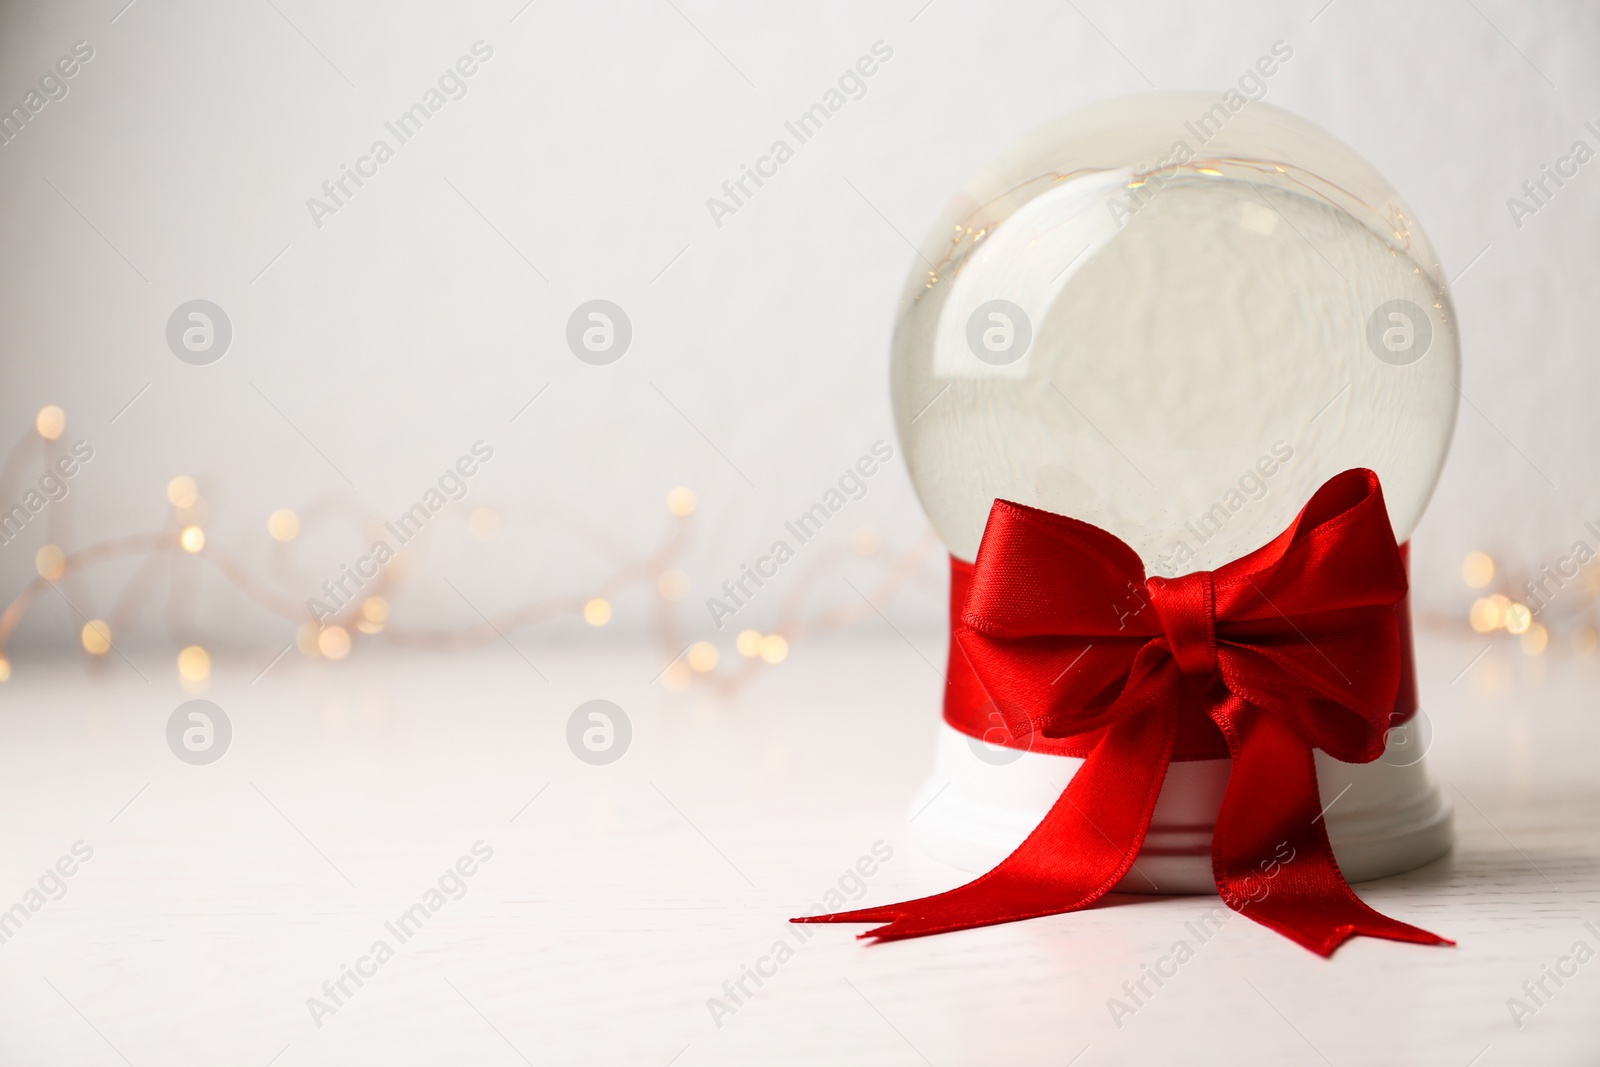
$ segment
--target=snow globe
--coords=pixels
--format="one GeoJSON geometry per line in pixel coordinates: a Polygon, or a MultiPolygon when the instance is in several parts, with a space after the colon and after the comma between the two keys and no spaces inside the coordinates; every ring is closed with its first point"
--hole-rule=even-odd
{"type": "MultiPolygon", "coordinates": [[[[922,243],[897,316],[891,386],[898,436],[922,506],[952,555],[953,607],[997,497],[1079,519],[1112,532],[1138,553],[1149,575],[1166,577],[1215,568],[1272,540],[1331,476],[1358,466],[1378,473],[1396,540],[1407,542],[1439,478],[1457,413],[1459,361],[1455,315],[1438,258],[1407,207],[1374,168],[1317,126],[1275,107],[1202,93],[1159,93],[1103,102],[1043,127],[1013,145],[963,189],[922,243]]],[[[933,773],[911,807],[913,833],[929,852],[964,870],[987,871],[1014,849],[1046,813],[1082,762],[1041,737],[1016,736],[996,709],[952,717],[950,691],[975,682],[954,644],[933,773]]],[[[1426,768],[1427,716],[1421,711],[1390,729],[1383,758],[1357,766],[1314,753],[1333,853],[1349,882],[1399,873],[1439,858],[1451,845],[1451,809],[1426,768]]],[[[1211,892],[1211,829],[1229,772],[1227,759],[1172,763],[1127,891],[1211,892]]],[[[1401,688],[1416,693],[1410,657],[1401,688]]]]}

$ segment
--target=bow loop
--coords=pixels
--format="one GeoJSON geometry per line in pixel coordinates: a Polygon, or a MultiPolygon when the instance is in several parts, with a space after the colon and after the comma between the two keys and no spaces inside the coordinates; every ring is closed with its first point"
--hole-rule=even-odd
{"type": "Polygon", "coordinates": [[[1236,621],[1287,618],[1358,607],[1390,608],[1406,596],[1408,585],[1404,561],[1390,525],[1382,490],[1374,471],[1353,468],[1326,481],[1285,531],[1257,550],[1217,568],[1215,575],[1218,616],[1236,621]]]}
{"type": "Polygon", "coordinates": [[[1383,753],[1385,734],[1392,721],[1401,674],[1399,621],[1393,608],[1371,607],[1230,625],[1219,659],[1219,671],[1228,689],[1258,709],[1292,720],[1311,744],[1344,762],[1365,763],[1376,759],[1383,753]]]}
{"type": "Polygon", "coordinates": [[[980,545],[963,622],[972,629],[993,638],[1012,639],[1069,635],[1088,639],[1150,636],[1160,631],[1142,611],[1145,579],[1142,561],[1130,547],[1109,532],[1080,521],[1003,500],[995,500],[980,545]],[[1062,589],[1071,589],[1071,597],[1057,595],[1062,589]]]}
{"type": "Polygon", "coordinates": [[[1089,733],[1155,702],[1162,680],[1142,681],[1133,664],[1141,649],[1162,630],[1148,607],[1143,565],[1136,553],[1113,534],[1081,521],[998,499],[992,507],[954,637],[977,668],[985,689],[1015,737],[1038,732],[1057,738],[1089,733]]]}

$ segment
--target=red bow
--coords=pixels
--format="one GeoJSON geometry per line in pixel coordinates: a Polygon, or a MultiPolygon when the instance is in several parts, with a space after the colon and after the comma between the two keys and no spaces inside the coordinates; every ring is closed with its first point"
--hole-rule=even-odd
{"type": "Polygon", "coordinates": [[[1428,944],[1454,943],[1376,912],[1355,897],[1338,868],[1324,829],[1312,748],[1346,762],[1367,763],[1380,756],[1402,686],[1404,565],[1374,472],[1357,468],[1324,483],[1288,529],[1271,543],[1214,571],[1147,579],[1139,556],[1116,536],[1082,521],[996,500],[985,529],[955,638],[1015,737],[1071,738],[1086,749],[1086,760],[1032,834],[991,872],[955,890],[914,901],[792,921],[888,923],[859,936],[892,940],[1074,911],[1102,897],[1128,872],[1140,849],[1170,760],[1230,756],[1232,767],[1212,838],[1213,874],[1226,905],[1325,956],[1355,934],[1428,944]]]}

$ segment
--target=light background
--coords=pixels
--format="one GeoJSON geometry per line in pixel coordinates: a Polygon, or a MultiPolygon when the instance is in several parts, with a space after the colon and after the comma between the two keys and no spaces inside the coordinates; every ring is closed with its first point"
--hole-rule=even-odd
{"type": "MultiPolygon", "coordinates": [[[[431,553],[394,608],[412,624],[474,623],[446,577],[492,612],[544,591],[581,593],[614,565],[586,530],[604,530],[620,554],[644,555],[659,536],[667,490],[684,483],[699,493],[688,619],[710,633],[700,602],[878,439],[892,440],[886,356],[895,303],[918,240],[946,200],[999,149],[1037,124],[1094,100],[1151,88],[1221,90],[1280,38],[1294,47],[1266,99],[1319,123],[1371,161],[1416,210],[1456,284],[1466,397],[1446,475],[1416,537],[1417,601],[1424,611],[1460,611],[1459,558],[1473,548],[1531,567],[1558,557],[1600,512],[1594,332],[1599,160],[1518,229],[1505,201],[1580,138],[1600,146],[1582,122],[1600,119],[1600,7],[1482,0],[1415,4],[959,3],[752,5],[702,2],[425,4],[113,0],[0,7],[0,104],[10,107],[79,39],[96,54],[0,157],[0,321],[3,325],[0,449],[25,434],[42,404],[59,403],[96,457],[72,483],[70,529],[38,522],[0,553],[4,598],[33,578],[33,551],[48,537],[69,548],[171,521],[163,490],[173,474],[193,474],[210,506],[207,538],[258,567],[267,558],[266,514],[328,497],[393,517],[478,438],[497,449],[462,503],[433,522],[431,553]],[[450,103],[320,230],[305,205],[480,38],[495,50],[461,99],[450,103]],[[736,216],[714,225],[705,202],[880,39],[894,57],[736,216]],[[632,349],[609,368],[580,364],[563,342],[568,314],[593,297],[617,301],[633,321],[632,349]],[[207,368],[179,363],[163,339],[171,310],[194,297],[220,303],[234,324],[231,351],[207,368]],[[506,525],[487,545],[466,535],[467,510],[493,505],[506,525]]],[[[834,544],[870,524],[893,546],[914,542],[926,525],[898,460],[824,534],[834,544]]],[[[290,625],[250,607],[195,560],[178,560],[197,584],[206,640],[282,644],[290,625]]],[[[72,648],[78,625],[64,605],[47,600],[26,620],[13,645],[72,648]]],[[[366,545],[356,529],[328,529],[304,547],[308,572],[330,575],[366,545]]],[[[944,621],[933,583],[888,607],[897,626],[935,631],[944,621]]],[[[77,596],[103,604],[128,576],[115,566],[80,579],[77,596]]],[[[643,628],[643,597],[620,603],[611,633],[643,628]]],[[[127,641],[169,643],[154,607],[127,641]]],[[[541,627],[547,637],[584,630],[577,618],[541,627]]],[[[819,592],[822,603],[854,596],[842,583],[819,592]]]]}

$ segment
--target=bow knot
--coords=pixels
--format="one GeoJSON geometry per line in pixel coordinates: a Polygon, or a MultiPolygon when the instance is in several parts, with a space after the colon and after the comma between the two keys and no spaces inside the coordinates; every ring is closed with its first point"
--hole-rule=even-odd
{"type": "Polygon", "coordinates": [[[1217,670],[1217,652],[1215,586],[1212,572],[1200,571],[1174,578],[1151,577],[1147,581],[1146,588],[1172,655],[1182,673],[1192,675],[1210,675],[1217,670]]]}
{"type": "Polygon", "coordinates": [[[1228,905],[1324,956],[1355,934],[1430,944],[1450,942],[1367,908],[1343,880],[1326,835],[1312,748],[1347,762],[1369,762],[1382,754],[1384,730],[1414,711],[1407,656],[1406,573],[1374,472],[1357,469],[1336,476],[1321,486],[1287,530],[1265,546],[1209,572],[1146,578],[1139,555],[1113,534],[1078,520],[996,500],[965,589],[952,582],[952,648],[946,719],[976,735],[952,710],[994,705],[1005,722],[1027,725],[1010,743],[1085,757],[1061,796],[1024,843],[987,875],[947,893],[899,904],[794,921],[887,922],[862,936],[896,939],[1079,910],[1096,901],[1126,876],[1140,850],[1170,761],[1228,757],[1232,766],[1212,837],[1212,865],[1219,892],[1228,905]]]}

